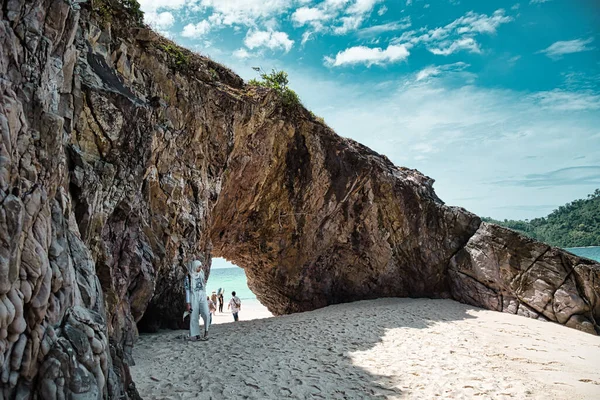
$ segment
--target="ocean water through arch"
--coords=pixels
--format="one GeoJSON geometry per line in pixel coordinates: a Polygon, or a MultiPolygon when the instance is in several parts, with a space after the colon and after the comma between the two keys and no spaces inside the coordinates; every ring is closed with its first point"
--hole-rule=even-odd
{"type": "Polygon", "coordinates": [[[221,258],[213,258],[212,265],[209,278],[207,282],[207,292],[209,295],[213,292],[224,291],[224,302],[223,313],[216,312],[212,323],[223,323],[232,322],[232,317],[227,309],[227,305],[234,290],[242,302],[242,309],[239,316],[241,320],[257,319],[271,317],[272,315],[265,306],[260,303],[256,296],[249,287],[246,275],[244,269],[221,258]]]}

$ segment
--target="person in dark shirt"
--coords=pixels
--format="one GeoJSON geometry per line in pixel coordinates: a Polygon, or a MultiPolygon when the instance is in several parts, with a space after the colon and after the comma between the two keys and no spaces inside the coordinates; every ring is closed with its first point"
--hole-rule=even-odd
{"type": "Polygon", "coordinates": [[[223,313],[224,299],[223,292],[220,292],[218,296],[218,304],[219,312],[222,313],[223,313]]]}

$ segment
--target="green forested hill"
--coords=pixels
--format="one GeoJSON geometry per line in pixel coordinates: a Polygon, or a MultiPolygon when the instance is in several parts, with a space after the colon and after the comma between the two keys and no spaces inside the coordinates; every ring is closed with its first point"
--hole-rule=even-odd
{"type": "Polygon", "coordinates": [[[558,208],[546,217],[533,219],[529,221],[509,220],[500,221],[484,217],[482,220],[504,226],[520,232],[525,235],[552,245],[562,247],[600,246],[600,189],[596,189],[595,193],[588,195],[588,199],[579,199],[558,208]]]}

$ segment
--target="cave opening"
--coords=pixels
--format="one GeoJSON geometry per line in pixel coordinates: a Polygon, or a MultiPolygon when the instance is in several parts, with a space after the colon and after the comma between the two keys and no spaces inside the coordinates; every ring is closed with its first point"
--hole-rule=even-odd
{"type": "Polygon", "coordinates": [[[214,257],[212,261],[210,273],[207,283],[207,295],[217,294],[223,290],[223,310],[221,311],[217,301],[217,312],[214,313],[213,324],[233,322],[233,318],[227,305],[232,297],[232,292],[235,291],[237,296],[242,301],[242,308],[240,312],[240,320],[245,320],[265,318],[274,316],[258,299],[256,295],[248,285],[248,280],[245,269],[221,257],[214,257]]]}

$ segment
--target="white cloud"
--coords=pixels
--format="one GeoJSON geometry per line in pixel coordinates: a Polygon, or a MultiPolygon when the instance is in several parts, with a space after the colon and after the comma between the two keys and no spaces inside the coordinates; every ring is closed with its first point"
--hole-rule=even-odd
{"type": "Polygon", "coordinates": [[[414,44],[425,42],[439,41],[451,36],[463,36],[477,34],[495,34],[498,27],[502,24],[512,21],[512,17],[505,16],[505,11],[502,9],[498,9],[490,16],[469,12],[463,16],[444,26],[428,30],[423,28],[418,31],[409,31],[404,33],[401,37],[394,39],[394,42],[404,42],[408,41],[414,44]]]}
{"type": "Polygon", "coordinates": [[[406,6],[411,6],[412,4],[412,0],[406,0],[406,6]]]}
{"type": "Polygon", "coordinates": [[[502,24],[507,23],[514,19],[511,17],[505,16],[505,12],[502,8],[494,12],[492,16],[488,16],[483,14],[478,14],[473,12],[469,12],[464,16],[454,21],[445,27],[447,29],[456,29],[457,33],[462,34],[471,32],[480,33],[495,34],[498,27],[502,24]]]}
{"type": "Polygon", "coordinates": [[[300,26],[304,25],[309,22],[326,20],[330,18],[324,11],[318,8],[301,7],[295,11],[292,15],[292,20],[296,25],[300,26]]]}
{"type": "Polygon", "coordinates": [[[218,15],[222,24],[230,26],[238,24],[248,26],[255,26],[258,20],[273,18],[278,16],[288,11],[293,6],[294,0],[201,0],[197,6],[199,11],[203,11],[212,10],[213,14],[218,15]]]}
{"type": "Polygon", "coordinates": [[[512,66],[520,59],[521,59],[521,56],[519,55],[517,55],[512,57],[507,60],[508,64],[512,66]]]}
{"type": "Polygon", "coordinates": [[[376,36],[389,31],[394,31],[406,29],[411,26],[410,16],[399,21],[384,24],[371,26],[370,27],[361,29],[357,31],[358,37],[367,37],[376,36]]]}
{"type": "Polygon", "coordinates": [[[310,31],[305,31],[302,36],[301,44],[304,45],[307,41],[311,39],[311,36],[315,33],[310,31]]]}
{"type": "Polygon", "coordinates": [[[449,36],[449,32],[444,28],[439,27],[431,30],[425,33],[419,34],[419,32],[423,32],[426,30],[422,29],[418,31],[413,30],[404,32],[399,38],[392,39],[391,43],[401,43],[408,42],[415,45],[422,43],[426,43],[436,41],[441,41],[449,36]]]}
{"type": "Polygon", "coordinates": [[[250,57],[251,55],[246,49],[242,48],[240,48],[232,53],[234,57],[238,58],[239,59],[245,59],[250,57]]]}
{"type": "Polygon", "coordinates": [[[481,53],[478,43],[472,38],[467,37],[467,38],[460,39],[453,42],[448,46],[444,48],[433,48],[427,49],[432,53],[436,55],[442,55],[447,56],[454,53],[459,51],[466,50],[472,53],[481,53]]]}
{"type": "Polygon", "coordinates": [[[348,7],[344,12],[346,15],[339,18],[338,20],[343,25],[334,27],[333,33],[337,35],[343,35],[358,29],[367,18],[372,11],[375,5],[383,1],[384,0],[355,0],[355,2],[348,7]]]}
{"type": "Polygon", "coordinates": [[[555,59],[561,58],[563,55],[567,54],[576,53],[591,50],[595,48],[585,46],[589,44],[593,41],[593,37],[586,40],[580,39],[565,41],[558,41],[554,43],[547,48],[538,53],[545,53],[549,57],[555,59]]]}
{"type": "Polygon", "coordinates": [[[430,77],[438,76],[445,72],[449,71],[454,72],[462,71],[466,68],[470,66],[470,65],[463,62],[457,62],[457,63],[441,65],[437,66],[429,66],[423,69],[417,73],[416,77],[416,81],[419,81],[427,79],[430,77]]]}
{"type": "Polygon", "coordinates": [[[174,15],[170,12],[163,12],[159,13],[155,12],[147,12],[144,16],[145,22],[153,28],[160,31],[165,30],[169,28],[174,24],[175,20],[174,15]]]}
{"type": "Polygon", "coordinates": [[[179,9],[194,2],[194,0],[139,0],[140,5],[142,10],[147,13],[155,12],[160,9],[167,9],[174,10],[179,9]]]}
{"type": "Polygon", "coordinates": [[[544,3],[549,1],[551,0],[531,0],[530,3],[531,4],[539,4],[544,3]]]}
{"type": "Polygon", "coordinates": [[[287,33],[278,31],[248,31],[243,43],[250,49],[261,47],[266,47],[273,50],[278,49],[282,49],[287,53],[293,46],[294,41],[289,38],[287,33]]]}
{"type": "Polygon", "coordinates": [[[360,15],[353,15],[349,16],[340,18],[342,25],[334,28],[333,32],[338,35],[343,35],[351,31],[358,29],[362,23],[364,19],[364,17],[360,15]]]}
{"type": "Polygon", "coordinates": [[[432,66],[425,68],[418,72],[416,77],[416,81],[420,81],[428,78],[432,76],[436,76],[440,74],[442,70],[438,67],[432,66]]]}
{"type": "Polygon", "coordinates": [[[390,45],[385,50],[381,48],[372,48],[361,46],[352,47],[338,53],[335,58],[325,57],[325,63],[330,66],[337,67],[347,65],[364,64],[368,66],[375,65],[381,65],[389,63],[399,62],[405,60],[410,54],[407,46],[403,45],[390,45]]]}
{"type": "MultiPolygon", "coordinates": [[[[302,36],[302,44],[309,40],[318,33],[332,33],[336,35],[344,35],[350,32],[357,30],[368,18],[377,4],[381,3],[385,0],[326,0],[313,5],[300,7],[293,12],[291,18],[295,26],[310,26],[309,30],[305,31],[302,36]]],[[[387,11],[387,7],[383,4],[377,12],[381,16],[387,11]]],[[[312,2],[306,2],[303,4],[312,4],[312,2]]]]}
{"type": "Polygon", "coordinates": [[[479,34],[495,34],[499,26],[513,20],[513,18],[505,15],[504,9],[498,9],[490,16],[469,12],[463,16],[444,26],[431,29],[422,28],[418,30],[405,31],[401,36],[391,40],[391,44],[409,43],[413,45],[427,44],[429,51],[437,55],[448,55],[462,50],[466,50],[473,53],[482,53],[478,43],[474,37],[479,34]]]}
{"type": "Polygon", "coordinates": [[[556,89],[550,91],[540,92],[531,96],[532,99],[543,108],[559,111],[577,111],[600,110],[600,95],[594,93],[589,91],[583,91],[575,92],[556,89]]]}
{"type": "Polygon", "coordinates": [[[381,2],[384,0],[355,0],[355,3],[350,6],[347,10],[348,13],[353,14],[365,14],[370,13],[376,4],[381,2]]]}
{"type": "Polygon", "coordinates": [[[182,36],[190,38],[199,38],[205,35],[211,31],[211,25],[206,19],[195,24],[189,24],[185,26],[182,32],[182,36]]]}
{"type": "Polygon", "coordinates": [[[350,1],[351,0],[326,0],[319,5],[322,6],[326,9],[330,9],[332,10],[337,9],[341,9],[347,5],[350,1]]]}

